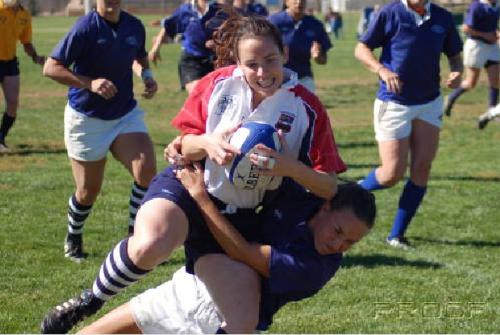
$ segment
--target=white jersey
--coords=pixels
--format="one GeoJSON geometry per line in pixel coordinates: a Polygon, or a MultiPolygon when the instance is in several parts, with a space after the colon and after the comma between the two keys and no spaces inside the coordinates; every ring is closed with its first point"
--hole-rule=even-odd
{"type": "MultiPolygon", "coordinates": [[[[252,91],[239,68],[231,66],[216,70],[200,81],[173,122],[176,127],[185,133],[196,134],[210,134],[228,129],[238,124],[248,122],[258,122],[272,125],[285,132],[285,140],[292,156],[316,170],[328,173],[345,171],[345,167],[337,152],[329,119],[324,108],[315,95],[299,84],[295,72],[285,70],[285,82],[276,93],[262,101],[256,108],[252,110],[252,91]]],[[[224,167],[208,159],[205,163],[205,180],[208,192],[227,204],[233,205],[239,208],[255,208],[262,200],[266,190],[244,190],[234,187],[226,176],[224,167]]]]}

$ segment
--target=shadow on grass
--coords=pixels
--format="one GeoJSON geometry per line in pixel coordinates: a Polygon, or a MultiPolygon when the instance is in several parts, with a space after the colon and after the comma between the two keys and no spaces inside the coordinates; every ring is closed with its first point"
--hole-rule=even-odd
{"type": "Polygon", "coordinates": [[[431,239],[427,238],[415,237],[412,239],[417,240],[423,242],[438,244],[448,245],[465,246],[476,247],[480,248],[481,247],[500,247],[500,241],[490,241],[468,240],[456,240],[458,241],[443,240],[431,239]]]}
{"type": "Polygon", "coordinates": [[[18,145],[9,152],[2,155],[9,156],[28,156],[34,154],[62,154],[62,153],[66,154],[67,150],[63,147],[55,146],[50,146],[46,145],[36,146],[25,144],[18,145]]]}
{"type": "Polygon", "coordinates": [[[367,255],[345,256],[342,262],[342,267],[347,268],[355,266],[361,266],[367,268],[374,268],[380,266],[404,266],[420,268],[437,269],[442,267],[443,265],[439,263],[432,262],[421,260],[408,260],[404,258],[379,254],[375,254],[371,255],[367,255]]]}
{"type": "Polygon", "coordinates": [[[438,176],[431,176],[431,180],[455,181],[463,181],[482,182],[500,182],[500,177],[491,177],[471,176],[442,176],[436,175],[438,176]]]}
{"type": "Polygon", "coordinates": [[[372,141],[368,141],[366,142],[345,142],[337,143],[337,147],[339,148],[343,148],[347,149],[352,148],[369,147],[373,147],[377,144],[376,143],[372,141]]]}

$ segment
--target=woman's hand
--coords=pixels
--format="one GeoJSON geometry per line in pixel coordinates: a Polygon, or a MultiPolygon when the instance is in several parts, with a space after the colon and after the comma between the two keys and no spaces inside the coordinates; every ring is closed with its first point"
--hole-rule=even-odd
{"type": "Polygon", "coordinates": [[[228,143],[228,138],[241,126],[239,124],[228,129],[208,135],[204,135],[207,141],[206,146],[204,149],[209,159],[213,161],[217,164],[222,166],[228,164],[236,155],[240,154],[240,150],[228,143]]]}
{"type": "Polygon", "coordinates": [[[209,199],[208,194],[206,191],[204,180],[204,173],[201,166],[199,162],[194,162],[193,166],[187,165],[183,167],[176,170],[176,177],[180,180],[182,184],[193,198],[197,201],[202,200],[209,199]]]}
{"type": "Polygon", "coordinates": [[[389,92],[395,93],[397,94],[401,93],[403,85],[403,83],[400,79],[398,75],[387,68],[386,67],[382,67],[378,72],[379,77],[384,81],[389,92]]]}
{"type": "Polygon", "coordinates": [[[289,149],[285,140],[283,132],[279,129],[278,135],[282,148],[281,153],[262,144],[258,144],[255,148],[255,152],[251,153],[249,156],[250,161],[261,169],[261,173],[264,175],[279,176],[293,176],[293,168],[298,162],[295,158],[288,155],[289,149]]]}
{"type": "Polygon", "coordinates": [[[163,155],[165,160],[169,162],[170,164],[174,164],[180,166],[192,163],[182,155],[182,136],[178,136],[168,144],[164,149],[163,155]]]}

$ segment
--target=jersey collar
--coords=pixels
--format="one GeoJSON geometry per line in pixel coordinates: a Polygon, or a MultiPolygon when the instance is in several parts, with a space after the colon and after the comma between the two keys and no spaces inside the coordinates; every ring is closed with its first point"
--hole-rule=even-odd
{"type": "Polygon", "coordinates": [[[425,5],[424,5],[426,12],[426,13],[423,17],[421,16],[412,9],[410,8],[408,4],[408,0],[401,0],[404,5],[407,11],[409,11],[413,16],[417,25],[418,26],[422,25],[425,22],[431,18],[431,13],[430,8],[431,2],[430,0],[426,1],[425,5]]]}

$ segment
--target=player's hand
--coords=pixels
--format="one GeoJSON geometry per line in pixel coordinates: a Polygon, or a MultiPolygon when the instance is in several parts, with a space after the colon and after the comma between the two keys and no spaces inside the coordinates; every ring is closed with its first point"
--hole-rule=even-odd
{"type": "Polygon", "coordinates": [[[163,156],[164,154],[164,159],[170,163],[170,164],[174,164],[180,166],[182,166],[190,163],[190,161],[185,158],[186,157],[182,155],[182,136],[177,136],[174,140],[169,143],[164,149],[163,156]]]}
{"type": "Polygon", "coordinates": [[[99,78],[91,81],[90,90],[90,91],[99,95],[105,99],[110,99],[115,96],[118,91],[117,90],[116,86],[110,81],[104,78],[99,78]]]}
{"type": "Polygon", "coordinates": [[[454,89],[459,87],[461,83],[462,77],[462,76],[461,72],[450,72],[448,78],[446,82],[448,88],[454,89]]]}
{"type": "Polygon", "coordinates": [[[32,59],[34,63],[42,66],[45,64],[46,58],[47,57],[43,56],[38,55],[32,58],[32,59]]]}
{"type": "Polygon", "coordinates": [[[398,75],[387,68],[383,66],[383,68],[379,70],[378,74],[379,76],[385,83],[388,91],[393,93],[400,94],[403,86],[403,82],[400,79],[398,75]]]}
{"type": "Polygon", "coordinates": [[[208,198],[208,195],[206,191],[204,180],[204,175],[203,170],[199,162],[195,162],[191,167],[191,165],[187,165],[183,167],[176,170],[176,177],[180,180],[182,184],[189,193],[195,200],[199,200],[204,198],[208,198]]]}
{"type": "Polygon", "coordinates": [[[143,81],[145,86],[144,93],[143,91],[142,96],[146,99],[150,99],[154,96],[157,91],[158,88],[157,83],[153,78],[148,78],[143,81]]]}
{"type": "Polygon", "coordinates": [[[225,165],[231,162],[236,155],[240,154],[240,150],[232,145],[228,142],[229,137],[240,127],[240,124],[237,125],[222,131],[214,133],[210,135],[203,135],[207,138],[205,150],[209,159],[210,159],[220,166],[225,165]]]}
{"type": "Polygon", "coordinates": [[[149,61],[153,63],[156,66],[158,62],[161,62],[161,56],[160,51],[156,49],[153,49],[149,51],[148,56],[149,61]]]}
{"type": "Polygon", "coordinates": [[[278,133],[282,148],[281,153],[274,150],[262,144],[258,144],[255,148],[255,152],[252,152],[249,156],[250,161],[261,169],[261,173],[264,175],[279,176],[291,176],[290,174],[293,169],[293,167],[298,161],[293,157],[288,154],[290,152],[283,133],[280,129],[278,133]]]}
{"type": "Polygon", "coordinates": [[[313,40],[310,52],[313,59],[316,59],[320,57],[321,56],[321,52],[322,48],[321,49],[321,44],[313,40]]]}

